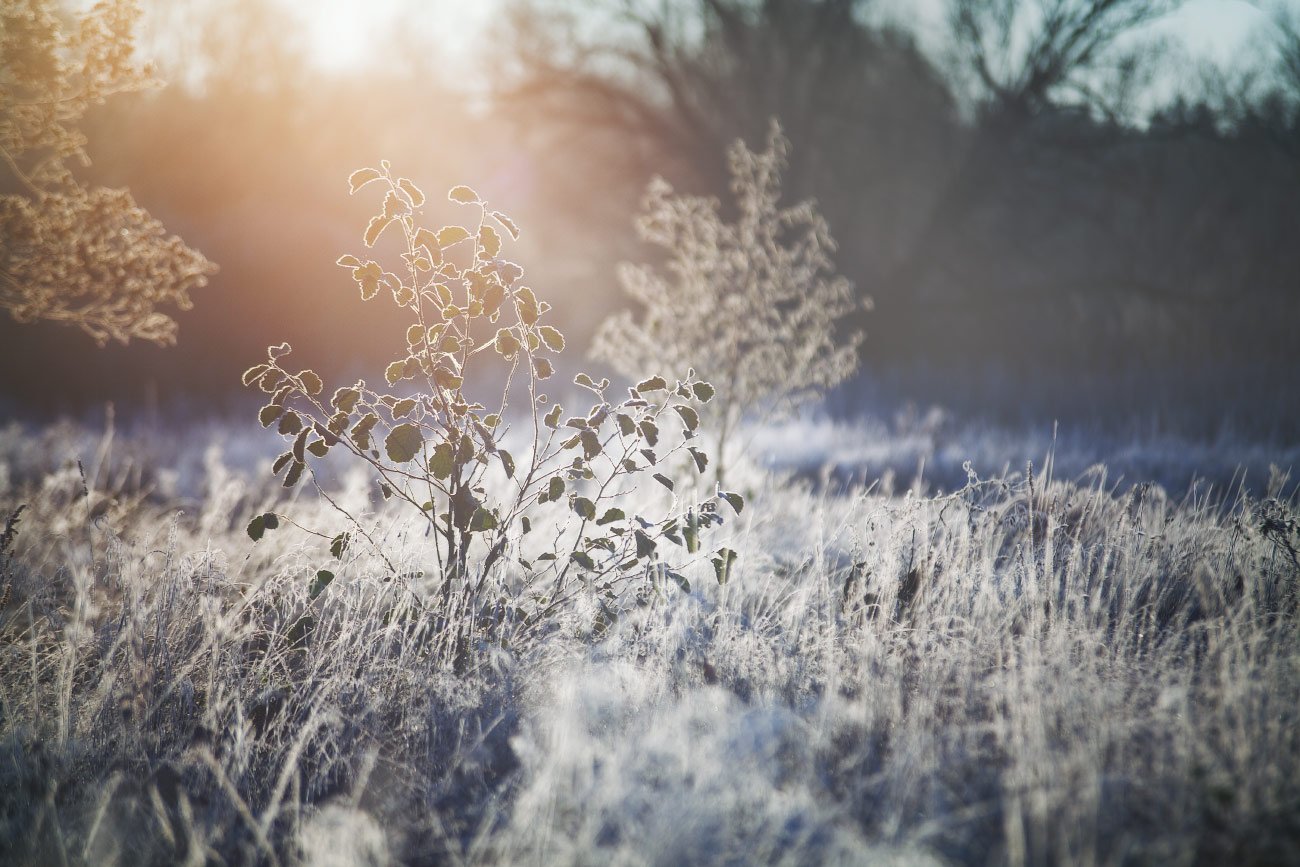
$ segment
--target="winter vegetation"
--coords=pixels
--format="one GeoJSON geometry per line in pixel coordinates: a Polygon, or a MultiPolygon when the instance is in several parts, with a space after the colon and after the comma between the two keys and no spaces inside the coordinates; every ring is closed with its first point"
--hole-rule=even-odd
{"type": "MultiPolygon", "coordinates": [[[[1300,636],[1295,628],[1300,546],[1294,485],[1278,474],[1259,495],[1177,496],[1148,485],[1118,492],[1098,473],[1066,480],[1046,467],[968,483],[941,497],[859,490],[836,496],[747,464],[732,469],[749,505],[717,535],[739,555],[725,585],[704,560],[680,567],[690,592],[670,581],[628,602],[615,620],[597,594],[582,594],[535,625],[516,619],[464,645],[446,619],[490,620],[504,577],[435,616],[443,585],[426,520],[396,500],[382,501],[363,467],[348,468],[325,492],[365,523],[373,540],[332,556],[317,535],[285,525],[253,545],[245,529],[255,516],[281,512],[327,536],[351,525],[329,501],[271,477],[268,457],[240,468],[214,444],[198,466],[181,471],[143,437],[93,436],[68,429],[2,435],[4,536],[2,837],[8,860],[24,863],[702,863],[1288,863],[1296,848],[1300,766],[1300,636]]],[[[559,511],[533,523],[534,538],[561,534],[559,511]]],[[[633,509],[658,508],[655,485],[630,495],[633,509]]]]}
{"type": "Polygon", "coordinates": [[[705,411],[706,427],[714,431],[716,475],[721,482],[729,438],[744,418],[760,422],[806,406],[855,373],[862,335],[845,333],[844,320],[870,300],[855,300],[850,282],[835,273],[831,255],[836,248],[826,222],[811,201],[780,208],[781,175],[787,166],[789,143],[774,120],[764,152],[754,153],[740,140],[730,147],[728,157],[737,221],[729,224],[719,217],[719,202],[705,198],[676,196],[663,178],[651,182],[637,226],[642,239],[663,249],[667,259],[661,271],[647,266],[625,265],[619,272],[624,288],[641,309],[637,317],[628,311],[607,320],[595,337],[594,354],[631,379],[640,378],[660,365],[693,366],[719,384],[720,395],[705,411]]]}
{"type": "Polygon", "coordinates": [[[185,311],[192,306],[189,291],[204,286],[215,268],[136,204],[128,190],[86,186],[72,171],[72,163],[88,163],[85,134],[78,127],[86,111],[113,96],[147,88],[152,84],[148,69],[134,62],[132,33],[139,11],[129,4],[99,3],[70,27],[62,24],[56,10],[46,2],[11,0],[0,7],[0,106],[0,154],[19,191],[0,190],[0,308],[20,322],[46,320],[77,326],[97,342],[147,340],[166,345],[175,342],[176,323],[164,309],[169,305],[185,311]]]}
{"type": "MultiPolygon", "coordinates": [[[[649,182],[635,226],[643,243],[617,272],[633,309],[611,313],[544,285],[621,248],[593,229],[576,261],[548,243],[585,204],[569,183],[539,244],[496,189],[527,190],[497,177],[434,197],[387,159],[317,181],[351,210],[330,224],[333,272],[302,296],[266,278],[238,313],[247,322],[284,303],[283,334],[238,366],[220,400],[200,388],[164,407],[107,404],[101,421],[0,423],[0,862],[38,865],[801,865],[1300,864],[1300,453],[1295,416],[1251,399],[1286,382],[1266,368],[1238,397],[1259,416],[1248,437],[1236,436],[1212,399],[1175,412],[1115,399],[1130,428],[1023,425],[908,403],[887,422],[861,400],[870,291],[943,303],[948,280],[1066,288],[1042,282],[1060,235],[1008,266],[983,271],[965,243],[1035,212],[982,175],[989,166],[1038,154],[1039,182],[1157,145],[1126,99],[1146,56],[1127,37],[1179,5],[1113,0],[951,0],[947,20],[964,86],[943,82],[915,44],[865,18],[853,0],[610,4],[624,41],[610,47],[574,31],[552,52],[573,8],[513,2],[502,26],[515,48],[492,97],[520,123],[540,108],[552,134],[577,122],[604,146],[698,169],[726,148],[726,195],[708,195],[708,171],[649,182]],[[874,252],[861,237],[882,202],[803,196],[858,147],[898,147],[862,134],[857,99],[884,75],[916,87],[914,108],[968,149],[919,200],[895,201],[874,252]],[[1066,157],[1069,128],[1133,145],[1066,157]],[[573,344],[587,344],[609,373],[577,371],[573,344]],[[828,213],[841,215],[857,244],[837,246],[828,213]],[[333,316],[347,327],[290,349],[333,316]]],[[[24,327],[67,326],[94,344],[175,342],[172,316],[216,270],[134,202],[87,179],[89,110],[153,82],[132,58],[140,15],[134,3],[107,1],[79,11],[45,0],[0,0],[0,141],[8,172],[0,189],[0,302],[24,327]]],[[[315,276],[250,160],[227,179],[272,224],[274,253],[315,276]]],[[[1277,307],[1262,359],[1284,358],[1286,250],[1239,274],[1277,307]]],[[[1299,92],[1240,87],[1253,107],[1224,124],[1261,123],[1290,143],[1299,92]]],[[[237,105],[258,105],[278,48],[252,51],[237,105]]],[[[1295,19],[1279,13],[1279,89],[1294,79],[1295,19]]],[[[3,372],[58,390],[59,373],[27,359],[3,372]]],[[[217,62],[192,86],[235,94],[217,62]]],[[[1087,371],[1078,371],[1063,402],[1089,406],[1087,371]]],[[[895,307],[884,343],[914,339],[895,307]]],[[[1023,341],[1030,355],[1052,345],[1055,323],[1023,341]]],[[[1101,398],[1120,393],[1101,369],[1101,398]]],[[[1106,307],[1097,288],[1078,309],[1106,307]]]]}

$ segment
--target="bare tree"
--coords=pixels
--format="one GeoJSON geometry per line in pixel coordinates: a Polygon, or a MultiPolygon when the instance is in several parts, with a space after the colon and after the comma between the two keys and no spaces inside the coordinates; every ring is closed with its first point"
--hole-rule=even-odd
{"type": "MultiPolygon", "coordinates": [[[[976,212],[994,207],[1015,187],[1009,176],[1033,175],[1059,188],[1068,183],[1066,176],[1071,168],[1086,170],[1089,160],[1078,160],[1076,151],[1090,152],[1116,138],[1095,136],[1089,123],[1070,120],[1068,113],[1101,114],[1117,122],[1122,114],[1097,84],[1118,75],[1105,90],[1111,94],[1129,91],[1139,71],[1139,49],[1121,44],[1137,29],[1171,12],[1182,0],[948,0],[949,52],[964,75],[975,108],[972,134],[942,193],[934,199],[928,219],[913,238],[910,252],[901,258],[899,268],[886,279],[888,289],[905,304],[915,297],[937,264],[946,261],[943,251],[953,246],[976,212]]],[[[1041,231],[1051,231],[1051,221],[1038,226],[1041,231]]]]}
{"type": "Polygon", "coordinates": [[[976,97],[987,107],[1024,117],[1064,101],[1105,110],[1108,97],[1095,86],[1103,66],[1133,69],[1136,53],[1132,46],[1124,47],[1125,37],[1172,12],[1183,0],[949,0],[947,14],[953,53],[972,78],[976,97]]]}
{"type": "Polygon", "coordinates": [[[697,165],[710,165],[737,137],[762,137],[771,117],[779,117],[792,134],[809,141],[832,125],[841,135],[864,120],[902,124],[936,106],[942,115],[949,103],[948,92],[935,71],[904,33],[865,24],[865,0],[668,0],[654,5],[631,0],[607,0],[583,11],[583,17],[530,0],[521,0],[512,8],[510,37],[516,56],[516,74],[500,83],[499,97],[514,106],[590,125],[619,127],[697,165]],[[582,21],[601,16],[605,25],[598,34],[583,33],[582,21]],[[893,117],[863,118],[864,111],[893,117]]]}
{"type": "MultiPolygon", "coordinates": [[[[566,7],[522,0],[514,5],[508,37],[514,60],[498,83],[499,102],[529,137],[545,139],[541,155],[557,154],[548,171],[571,174],[573,161],[562,157],[580,147],[585,156],[581,177],[565,185],[578,206],[590,200],[583,227],[623,225],[649,175],[662,174],[683,191],[727,196],[728,173],[722,156],[732,141],[762,139],[771,118],[778,118],[792,142],[791,160],[782,182],[792,198],[816,197],[819,209],[844,243],[836,264],[859,285],[877,287],[881,276],[891,273],[929,212],[965,135],[953,100],[941,74],[907,34],[871,19],[872,4],[863,0],[669,0],[657,3],[611,0],[585,5],[581,16],[566,7]],[[592,162],[609,168],[620,181],[618,188],[592,181],[592,162]]],[[[625,245],[622,259],[632,254],[630,235],[605,246],[625,245]]]]}
{"type": "Polygon", "coordinates": [[[1283,87],[1287,89],[1295,100],[1300,100],[1300,11],[1279,4],[1273,11],[1272,20],[1275,27],[1276,48],[1278,56],[1278,76],[1283,87]]]}

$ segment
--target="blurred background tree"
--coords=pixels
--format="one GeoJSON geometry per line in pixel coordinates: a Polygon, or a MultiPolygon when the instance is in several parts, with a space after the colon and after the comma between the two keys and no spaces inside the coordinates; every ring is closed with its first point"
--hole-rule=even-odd
{"type": "Polygon", "coordinates": [[[203,286],[215,268],[135,203],[128,190],[83,186],[70,165],[90,163],[80,122],[89,108],[105,103],[112,96],[153,87],[149,68],[135,64],[132,29],[139,12],[128,2],[100,2],[68,27],[47,0],[5,0],[0,11],[0,154],[16,191],[0,193],[0,304],[20,322],[44,320],[77,326],[101,346],[111,339],[125,344],[133,338],[168,345],[175,342],[176,323],[164,308],[191,309],[190,290],[203,286]]]}

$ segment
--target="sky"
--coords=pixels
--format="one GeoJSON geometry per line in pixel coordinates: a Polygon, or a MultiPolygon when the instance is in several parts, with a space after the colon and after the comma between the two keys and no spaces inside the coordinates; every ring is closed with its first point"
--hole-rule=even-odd
{"type": "MultiPolygon", "coordinates": [[[[323,67],[343,70],[361,65],[373,50],[373,40],[402,14],[419,13],[411,25],[432,35],[454,63],[468,59],[463,55],[481,34],[500,5],[499,0],[282,0],[308,28],[309,39],[323,67]]],[[[1251,35],[1267,22],[1260,3],[1246,0],[1189,0],[1180,11],[1157,27],[1162,32],[1182,42],[1193,57],[1228,65],[1250,47],[1251,35]]],[[[883,9],[896,20],[914,23],[923,42],[935,38],[942,26],[942,0],[882,0],[883,9]]]]}

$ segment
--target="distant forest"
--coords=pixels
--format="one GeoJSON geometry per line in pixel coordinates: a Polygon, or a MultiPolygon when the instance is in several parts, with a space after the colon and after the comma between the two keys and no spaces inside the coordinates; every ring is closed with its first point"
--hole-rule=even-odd
{"type": "Polygon", "coordinates": [[[1214,69],[1144,35],[1148,25],[1178,5],[1147,0],[949,0],[940,47],[923,49],[911,31],[855,0],[680,0],[676,2],[509,2],[478,44],[473,66],[449,67],[438,47],[397,29],[376,46],[368,69],[346,77],[319,72],[271,0],[143,3],[166,89],[113,102],[91,117],[89,178],[131,189],[138,201],[222,268],[180,320],[179,346],[96,348],[71,329],[0,322],[1,411],[84,411],[105,400],[220,406],[237,389],[239,372],[282,336],[318,369],[341,374],[376,360],[356,355],[394,325],[372,308],[360,309],[335,263],[364,207],[341,196],[349,168],[387,158],[431,189],[467,181],[516,215],[525,235],[515,251],[537,285],[583,315],[565,329],[582,348],[599,320],[623,303],[614,274],[618,261],[646,259],[632,225],[645,184],[657,173],[687,192],[725,193],[724,147],[738,136],[758,145],[774,116],[793,143],[787,195],[816,198],[838,243],[837,266],[875,306],[865,319],[863,382],[846,389],[832,407],[850,415],[882,380],[919,400],[1028,402],[1055,411],[1054,395],[1083,400],[1092,388],[1123,399],[1107,411],[1182,406],[1206,420],[1241,412],[1272,433],[1300,430],[1300,82],[1300,13],[1278,4],[1250,55],[1231,69],[1214,69]]]}

